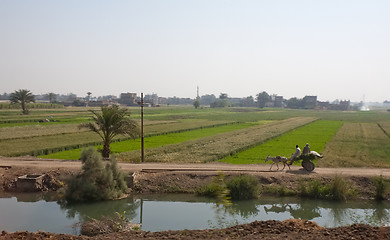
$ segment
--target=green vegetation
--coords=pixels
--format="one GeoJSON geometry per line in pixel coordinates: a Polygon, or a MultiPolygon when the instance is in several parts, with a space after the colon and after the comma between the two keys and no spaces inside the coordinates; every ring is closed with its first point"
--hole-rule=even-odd
{"type": "Polygon", "coordinates": [[[197,189],[196,192],[199,195],[215,198],[220,202],[225,202],[231,199],[234,200],[244,200],[257,198],[259,194],[259,182],[254,176],[250,175],[242,175],[233,177],[229,179],[226,179],[224,174],[221,172],[216,176],[214,177],[212,181],[208,184],[197,189]]]}
{"type": "MultiPolygon", "coordinates": [[[[145,108],[144,119],[144,128],[148,141],[146,145],[145,161],[174,162],[202,162],[215,161],[227,157],[224,161],[235,163],[264,163],[264,158],[269,154],[273,156],[280,155],[290,157],[297,143],[302,148],[308,141],[312,150],[323,153],[324,157],[315,164],[319,167],[352,166],[363,167],[390,167],[390,114],[386,111],[359,112],[355,111],[328,111],[272,108],[201,108],[172,106],[174,107],[145,108]],[[231,123],[248,124],[244,127],[223,131],[221,125],[231,123]],[[207,134],[198,134],[196,130],[203,129],[207,134]],[[173,134],[187,132],[188,137],[173,134]],[[162,137],[155,138],[158,134],[162,137]]],[[[90,110],[99,111],[99,108],[74,107],[66,108],[35,109],[27,115],[22,115],[18,109],[0,109],[0,155],[5,156],[38,155],[56,153],[60,155],[47,155],[46,157],[69,159],[77,159],[81,152],[81,148],[100,144],[101,140],[98,135],[83,129],[78,129],[77,125],[89,122],[93,114],[90,110]],[[72,149],[78,150],[66,152],[72,149]]],[[[115,153],[120,161],[137,161],[139,157],[139,140],[130,140],[125,136],[118,135],[112,141],[110,150],[115,153]]],[[[130,107],[132,120],[140,122],[139,107],[130,107]]]]}
{"type": "Polygon", "coordinates": [[[114,138],[118,135],[126,135],[134,138],[138,135],[139,131],[138,126],[135,121],[128,118],[129,114],[127,108],[121,108],[117,105],[110,106],[101,106],[101,113],[93,110],[90,110],[93,114],[92,120],[95,122],[90,122],[79,125],[80,128],[86,128],[98,134],[101,138],[103,142],[103,146],[102,153],[103,158],[109,158],[111,150],[110,149],[110,145],[114,138]]]}
{"type": "Polygon", "coordinates": [[[229,196],[230,192],[225,182],[225,176],[223,172],[219,172],[217,176],[214,177],[212,181],[208,184],[197,189],[196,192],[198,195],[210,197],[215,198],[217,201],[217,205],[221,204],[224,206],[230,206],[231,204],[230,198],[229,196]]]}
{"type": "Polygon", "coordinates": [[[11,103],[18,104],[20,104],[22,111],[23,114],[28,114],[29,112],[26,104],[31,102],[35,102],[34,96],[31,91],[30,91],[26,89],[19,89],[12,93],[11,92],[10,99],[11,103]]]}
{"type": "Polygon", "coordinates": [[[89,148],[83,151],[80,158],[83,164],[82,169],[82,173],[77,176],[72,178],[67,181],[68,185],[66,191],[65,198],[68,202],[85,201],[93,201],[115,199],[121,197],[125,194],[127,187],[123,173],[118,168],[115,160],[110,160],[108,163],[104,164],[103,160],[96,150],[92,148],[89,148]]]}
{"type": "MultiPolygon", "coordinates": [[[[145,161],[156,162],[196,162],[201,163],[219,160],[227,156],[232,155],[278,136],[297,127],[301,126],[313,121],[313,118],[294,118],[285,120],[271,122],[264,124],[256,125],[251,127],[233,131],[225,132],[218,134],[184,142],[146,149],[145,154],[145,161]]],[[[117,158],[121,161],[132,161],[139,158],[139,151],[133,151],[120,154],[117,158]]]]}
{"type": "Polygon", "coordinates": [[[259,195],[259,183],[257,179],[253,176],[251,175],[240,175],[227,180],[226,185],[229,190],[231,199],[236,200],[241,200],[254,199],[258,197],[259,195]]]}
{"type": "MultiPolygon", "coordinates": [[[[145,148],[153,148],[165,145],[173,144],[201,138],[214,135],[220,133],[242,129],[250,127],[256,125],[255,123],[238,123],[236,124],[231,124],[223,125],[212,127],[206,127],[198,129],[179,132],[148,137],[145,138],[145,148]]],[[[115,142],[111,144],[111,151],[114,153],[118,153],[139,150],[141,146],[139,137],[138,139],[115,142]]],[[[80,154],[81,150],[80,147],[76,149],[70,150],[44,155],[45,156],[38,156],[44,158],[67,159],[71,159],[76,160],[80,154]]]]}
{"type": "Polygon", "coordinates": [[[221,160],[223,162],[238,164],[258,163],[261,159],[263,162],[267,155],[274,156],[284,156],[288,158],[295,152],[295,145],[299,145],[303,147],[306,143],[310,143],[311,149],[321,153],[327,143],[334,135],[342,124],[342,122],[337,121],[319,120],[301,127],[293,129],[292,131],[286,133],[279,137],[270,140],[262,144],[228,157],[221,160]]]}
{"type": "Polygon", "coordinates": [[[300,184],[300,195],[304,197],[316,198],[320,199],[339,200],[346,200],[351,197],[355,194],[354,189],[351,188],[343,177],[337,174],[329,183],[324,184],[320,180],[316,179],[312,179],[308,181],[303,179],[300,184]]]}
{"type": "Polygon", "coordinates": [[[262,187],[261,189],[261,193],[268,193],[279,196],[293,196],[297,195],[297,191],[289,189],[283,184],[280,184],[276,185],[267,185],[262,187]]]}
{"type": "Polygon", "coordinates": [[[327,145],[323,153],[325,157],[319,162],[319,166],[326,167],[390,167],[390,139],[376,123],[344,123],[332,140],[327,145]]]}
{"type": "Polygon", "coordinates": [[[375,199],[378,200],[382,200],[386,199],[385,193],[386,189],[386,184],[385,180],[381,174],[380,176],[373,179],[373,182],[375,186],[375,199]]]}

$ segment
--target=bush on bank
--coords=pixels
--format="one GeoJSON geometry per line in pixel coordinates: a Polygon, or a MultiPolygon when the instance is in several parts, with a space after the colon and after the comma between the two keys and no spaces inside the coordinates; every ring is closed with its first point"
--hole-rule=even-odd
{"type": "Polygon", "coordinates": [[[65,195],[65,199],[69,202],[91,201],[117,199],[126,194],[127,187],[124,175],[119,169],[115,160],[110,160],[105,165],[101,156],[94,148],[90,147],[82,151],[81,155],[82,167],[82,172],[78,175],[72,178],[67,181],[67,187],[65,195]]]}

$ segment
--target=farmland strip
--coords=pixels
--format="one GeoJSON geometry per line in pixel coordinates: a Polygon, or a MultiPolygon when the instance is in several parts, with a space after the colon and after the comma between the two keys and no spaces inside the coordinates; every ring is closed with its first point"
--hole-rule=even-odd
{"type": "Polygon", "coordinates": [[[324,159],[319,162],[320,166],[329,167],[327,166],[336,167],[390,167],[390,139],[377,124],[371,123],[345,123],[336,134],[332,141],[328,143],[324,151],[324,159]]]}
{"type": "MultiPolygon", "coordinates": [[[[28,138],[11,139],[6,141],[0,141],[0,155],[7,156],[34,155],[39,155],[51,153],[83,147],[90,145],[96,145],[101,144],[101,139],[94,132],[78,132],[76,133],[63,134],[57,135],[39,136],[28,138]]],[[[168,123],[161,125],[156,125],[146,126],[145,131],[148,136],[178,132],[210,127],[212,127],[229,124],[232,122],[220,121],[197,120],[199,121],[188,121],[168,123]],[[168,128],[170,132],[166,132],[168,128]]],[[[115,141],[119,141],[128,140],[129,138],[121,136],[123,137],[117,137],[115,141]]]]}
{"type": "Polygon", "coordinates": [[[311,150],[314,150],[318,152],[322,152],[326,144],[335,134],[342,124],[342,122],[338,121],[319,120],[314,122],[292,130],[278,137],[232,156],[229,156],[220,160],[223,162],[239,164],[244,164],[263,163],[267,155],[274,156],[283,156],[289,158],[295,151],[295,145],[299,145],[302,149],[306,143],[310,143],[311,150]]]}
{"type": "MultiPolygon", "coordinates": [[[[215,125],[203,127],[202,126],[192,129],[186,129],[169,133],[156,134],[153,136],[145,138],[145,144],[148,148],[177,143],[194,139],[196,139],[216,134],[218,133],[232,131],[240,129],[245,128],[258,124],[258,123],[227,123],[223,124],[215,125]]],[[[115,142],[111,144],[111,150],[113,153],[117,153],[135,150],[140,149],[141,145],[140,142],[140,138],[135,140],[115,142]]],[[[80,155],[82,149],[74,149],[74,150],[55,153],[47,155],[41,157],[47,158],[66,159],[78,159],[80,155]]]]}
{"type": "MultiPolygon", "coordinates": [[[[243,150],[280,135],[295,128],[307,124],[316,120],[316,118],[304,117],[297,117],[273,122],[239,130],[219,134],[177,144],[173,144],[145,150],[145,160],[152,162],[205,162],[214,161],[243,150]]],[[[139,150],[126,153],[122,153],[120,159],[125,161],[129,159],[139,159],[139,150]]]]}

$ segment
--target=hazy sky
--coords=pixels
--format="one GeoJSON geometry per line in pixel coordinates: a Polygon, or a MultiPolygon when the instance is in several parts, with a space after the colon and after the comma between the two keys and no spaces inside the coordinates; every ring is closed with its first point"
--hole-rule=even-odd
{"type": "Polygon", "coordinates": [[[226,93],[231,97],[246,97],[264,91],[290,98],[295,96],[301,98],[307,95],[317,95],[319,100],[325,101],[338,99],[356,101],[379,101],[390,100],[390,1],[386,0],[306,0],[217,0],[144,0],[132,1],[68,0],[64,1],[42,0],[0,0],[0,92],[12,92],[18,89],[30,89],[35,95],[51,92],[62,94],[73,93],[84,97],[89,90],[93,96],[114,94],[118,96],[121,92],[156,93],[160,96],[196,97],[196,87],[200,87],[200,95],[226,93]]]}

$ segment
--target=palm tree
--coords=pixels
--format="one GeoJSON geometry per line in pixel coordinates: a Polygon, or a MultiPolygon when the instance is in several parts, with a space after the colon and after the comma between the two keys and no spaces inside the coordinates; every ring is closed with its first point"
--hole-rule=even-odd
{"type": "Polygon", "coordinates": [[[21,105],[22,110],[23,114],[28,114],[29,111],[28,110],[26,104],[31,102],[35,102],[35,100],[34,96],[29,90],[25,89],[21,89],[17,90],[13,93],[11,93],[10,100],[12,103],[16,103],[21,105]]]}
{"type": "Polygon", "coordinates": [[[110,150],[110,144],[115,137],[120,134],[129,136],[133,138],[137,137],[139,133],[138,125],[135,121],[128,118],[127,116],[129,116],[128,109],[123,108],[119,108],[120,107],[116,105],[111,106],[101,106],[101,113],[94,110],[90,110],[93,114],[92,118],[94,122],[91,122],[79,125],[79,128],[87,128],[96,133],[102,138],[103,142],[103,147],[102,154],[103,158],[109,158],[110,150]]]}

